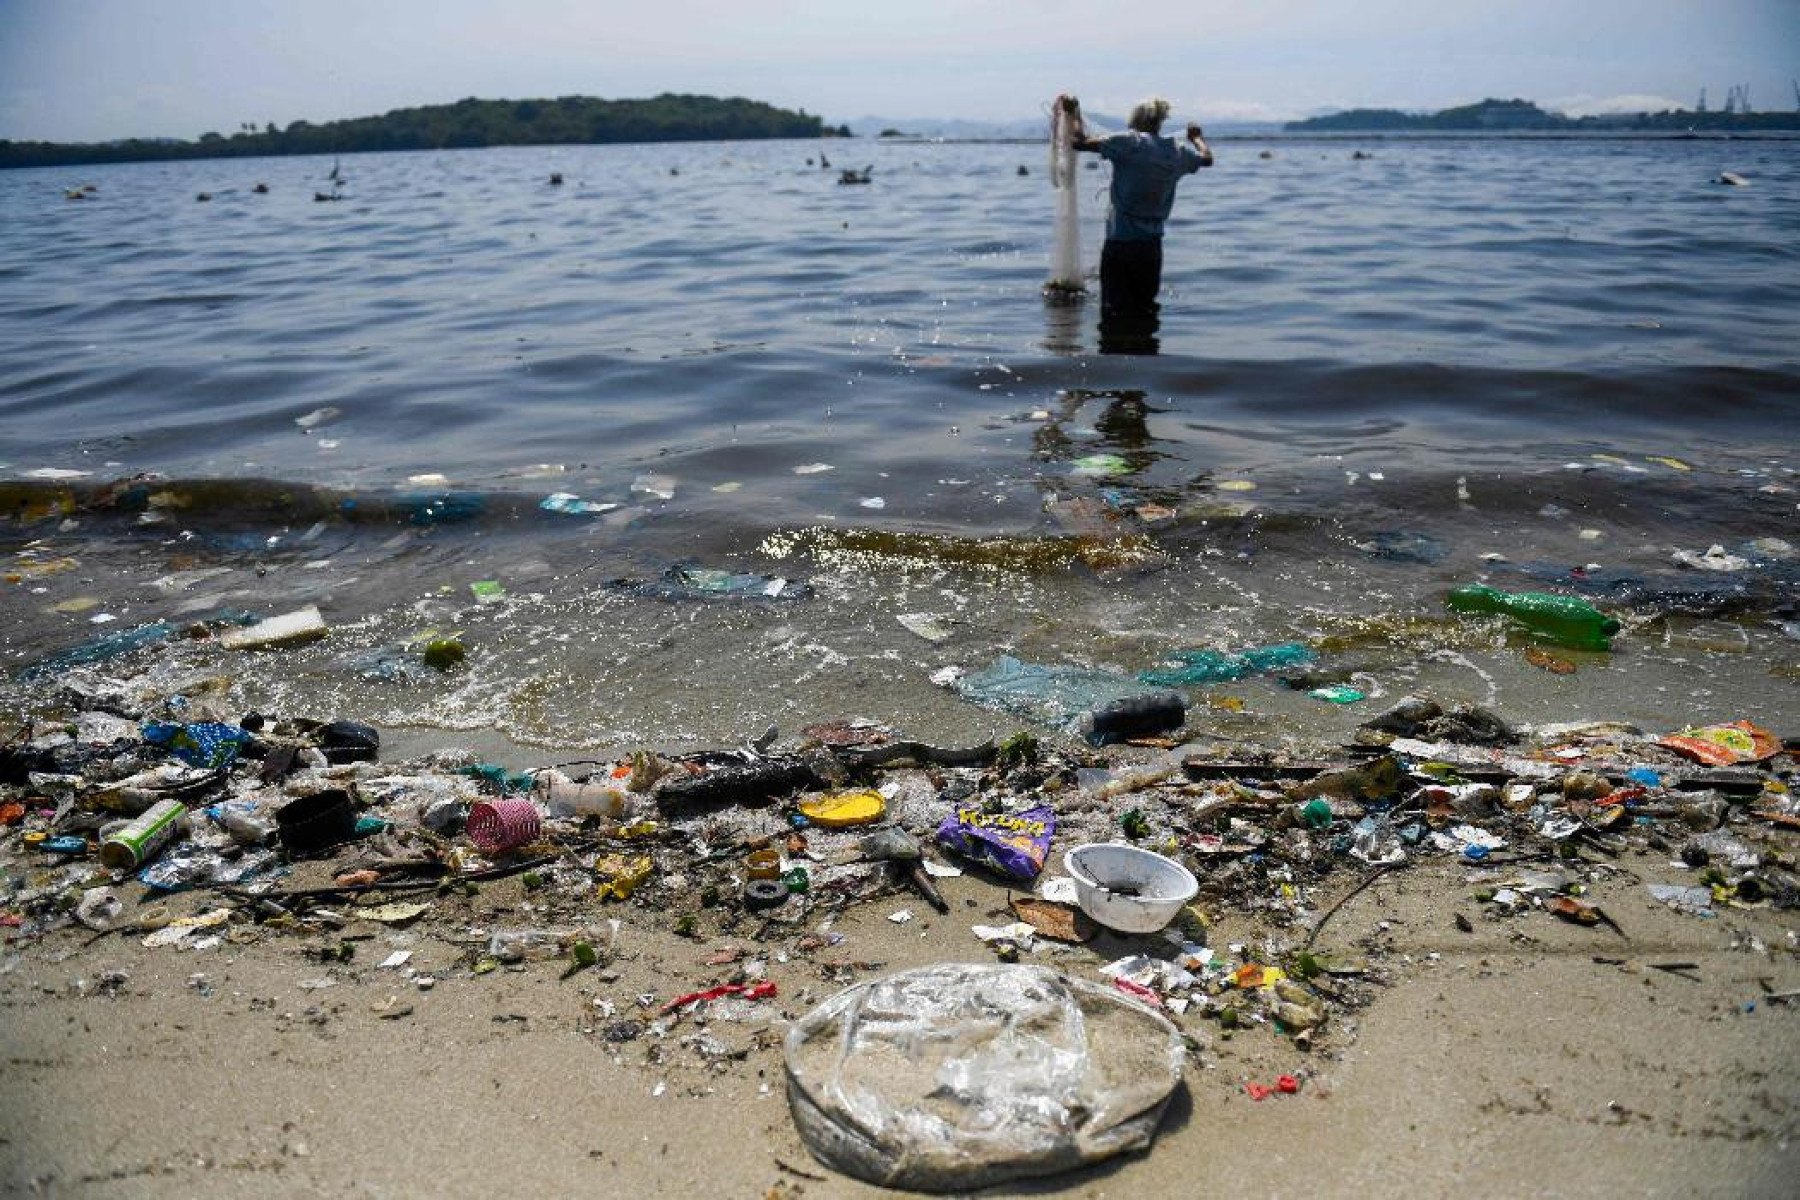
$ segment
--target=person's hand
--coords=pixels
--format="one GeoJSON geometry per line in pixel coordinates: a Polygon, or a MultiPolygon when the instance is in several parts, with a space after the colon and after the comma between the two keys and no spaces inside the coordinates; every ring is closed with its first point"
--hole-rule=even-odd
{"type": "Polygon", "coordinates": [[[1196,123],[1189,123],[1187,127],[1187,136],[1190,141],[1198,141],[1203,140],[1203,132],[1201,126],[1196,123]]]}

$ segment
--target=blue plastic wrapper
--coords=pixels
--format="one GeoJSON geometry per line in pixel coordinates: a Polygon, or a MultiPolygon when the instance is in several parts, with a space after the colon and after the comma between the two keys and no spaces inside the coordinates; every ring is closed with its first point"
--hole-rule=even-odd
{"type": "Polygon", "coordinates": [[[1034,880],[1046,861],[1055,826],[1055,812],[1047,805],[1012,813],[988,814],[975,807],[959,807],[954,814],[943,821],[936,833],[936,841],[946,849],[979,863],[1004,876],[1022,881],[1034,880]]]}
{"type": "Polygon", "coordinates": [[[146,741],[167,750],[189,766],[214,769],[230,765],[236,758],[243,743],[249,740],[251,735],[241,727],[217,722],[203,722],[184,725],[149,721],[141,730],[146,741]]]}

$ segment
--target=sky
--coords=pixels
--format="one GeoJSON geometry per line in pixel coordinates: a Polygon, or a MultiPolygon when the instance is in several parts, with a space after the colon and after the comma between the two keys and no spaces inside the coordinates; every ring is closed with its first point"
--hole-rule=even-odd
{"type": "Polygon", "coordinates": [[[1703,86],[1711,108],[1723,107],[1728,87],[1748,84],[1753,107],[1792,110],[1800,67],[1800,0],[1137,0],[1121,5],[1072,0],[331,0],[0,0],[0,138],[79,141],[234,132],[240,125],[332,120],[469,97],[518,99],[577,94],[617,99],[676,92],[749,97],[846,123],[868,116],[1008,122],[1037,116],[1058,91],[1078,94],[1089,112],[1119,114],[1150,93],[1170,98],[1178,121],[1282,120],[1348,106],[1432,110],[1491,97],[1520,97],[1573,114],[1693,106],[1703,86]]]}

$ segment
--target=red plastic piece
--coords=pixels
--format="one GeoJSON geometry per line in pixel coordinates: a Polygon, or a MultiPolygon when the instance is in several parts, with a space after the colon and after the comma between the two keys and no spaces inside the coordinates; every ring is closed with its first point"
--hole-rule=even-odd
{"type": "Polygon", "coordinates": [[[1245,1086],[1247,1092],[1254,1101],[1260,1102],[1274,1093],[1274,1089],[1267,1085],[1252,1081],[1248,1081],[1245,1086]]]}
{"type": "Polygon", "coordinates": [[[777,985],[771,981],[763,981],[753,984],[727,984],[677,997],[666,1004],[660,1011],[665,1014],[688,1005],[734,995],[753,1000],[774,997],[777,993],[777,985]]]}
{"type": "Polygon", "coordinates": [[[1162,999],[1153,989],[1121,977],[1113,979],[1114,985],[1117,990],[1155,1008],[1163,1008],[1162,999]]]}
{"type": "Polygon", "coordinates": [[[1275,1087],[1278,1092],[1285,1094],[1294,1094],[1299,1091],[1300,1085],[1296,1077],[1284,1074],[1278,1077],[1275,1087]]]}

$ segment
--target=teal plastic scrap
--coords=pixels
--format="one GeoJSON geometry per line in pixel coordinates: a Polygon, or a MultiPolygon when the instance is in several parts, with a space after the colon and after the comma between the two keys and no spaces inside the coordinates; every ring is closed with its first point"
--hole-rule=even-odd
{"type": "Polygon", "coordinates": [[[528,792],[535,786],[536,776],[525,772],[509,772],[502,765],[481,763],[458,769],[457,773],[480,780],[502,794],[512,794],[528,792]]]}
{"type": "Polygon", "coordinates": [[[1287,642],[1233,652],[1205,649],[1176,651],[1166,657],[1171,666],[1140,672],[1139,682],[1164,687],[1177,687],[1231,681],[1255,674],[1262,674],[1311,664],[1317,658],[1313,651],[1302,643],[1287,642]]]}

